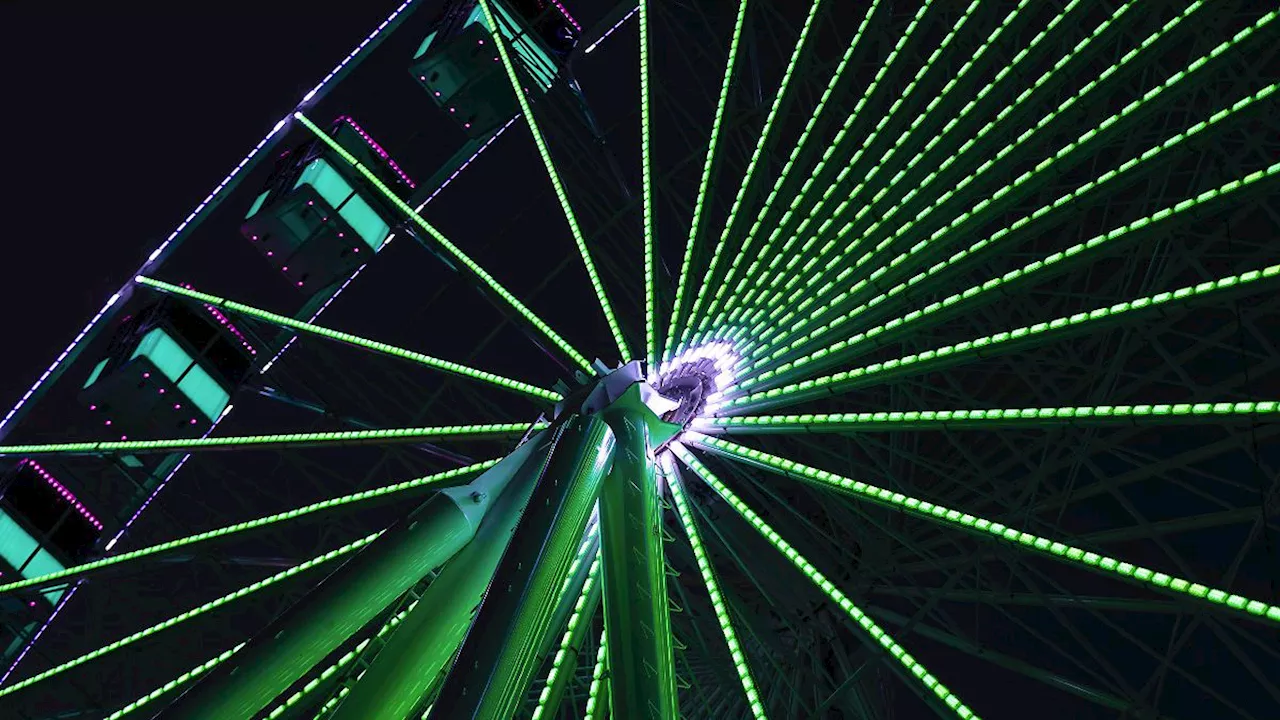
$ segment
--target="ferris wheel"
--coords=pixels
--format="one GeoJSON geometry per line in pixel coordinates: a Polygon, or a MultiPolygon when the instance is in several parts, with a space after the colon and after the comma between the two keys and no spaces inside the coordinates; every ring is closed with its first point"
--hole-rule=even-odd
{"type": "Polygon", "coordinates": [[[1274,176],[1280,173],[1280,10],[1254,2],[775,0],[581,2],[562,0],[405,0],[267,134],[152,253],[0,422],[0,720],[11,718],[656,718],[1274,718],[1280,710],[1280,209],[1274,176]]]}

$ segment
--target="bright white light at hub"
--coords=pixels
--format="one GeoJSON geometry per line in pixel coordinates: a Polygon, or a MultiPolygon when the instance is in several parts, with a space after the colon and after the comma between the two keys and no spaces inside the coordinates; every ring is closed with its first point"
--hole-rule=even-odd
{"type": "MultiPolygon", "coordinates": [[[[734,371],[740,360],[739,356],[733,351],[733,346],[724,342],[712,342],[679,352],[669,361],[661,364],[657,375],[660,377],[684,365],[705,359],[713,360],[717,373],[712,381],[716,384],[715,391],[710,397],[717,397],[735,382],[734,371]]],[[[655,377],[652,382],[658,382],[655,377]]]]}

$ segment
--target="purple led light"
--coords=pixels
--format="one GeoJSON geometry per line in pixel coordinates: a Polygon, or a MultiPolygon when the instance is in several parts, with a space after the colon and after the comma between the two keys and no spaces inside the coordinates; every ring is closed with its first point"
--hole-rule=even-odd
{"type": "Polygon", "coordinates": [[[35,461],[28,458],[19,462],[19,467],[26,466],[34,470],[48,484],[98,530],[103,530],[103,525],[68,489],[54,478],[51,474],[35,461]]]}
{"type": "Polygon", "coordinates": [[[590,53],[604,40],[612,34],[619,28],[629,19],[639,11],[639,6],[635,7],[604,33],[600,37],[584,50],[584,54],[590,53]]]}
{"type": "Polygon", "coordinates": [[[348,115],[339,116],[338,120],[345,122],[353,128],[379,156],[389,164],[389,165],[406,184],[411,188],[417,187],[412,180],[401,169],[385,150],[359,125],[348,115]]]}
{"type": "MultiPolygon", "coordinates": [[[[214,306],[207,304],[202,305],[222,326],[226,328],[239,339],[243,347],[250,352],[250,354],[256,356],[256,350],[232,322],[214,306]]],[[[195,291],[194,287],[188,283],[183,283],[182,287],[195,291]]],[[[143,377],[149,377],[149,373],[145,373],[143,377]]]]}

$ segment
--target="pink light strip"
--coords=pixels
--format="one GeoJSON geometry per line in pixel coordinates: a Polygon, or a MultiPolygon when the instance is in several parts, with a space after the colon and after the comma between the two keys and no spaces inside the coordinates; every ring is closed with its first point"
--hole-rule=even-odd
{"type": "MultiPolygon", "coordinates": [[[[249,351],[252,355],[256,356],[256,349],[249,343],[245,337],[231,321],[215,307],[205,303],[203,306],[221,325],[225,327],[239,339],[243,347],[249,351]]],[[[191,290],[196,290],[193,286],[188,283],[183,283],[182,286],[191,290]]]]}
{"type": "Polygon", "coordinates": [[[58,481],[45,469],[35,461],[28,458],[19,462],[18,467],[27,466],[33,469],[87,520],[99,530],[103,530],[103,524],[76,498],[74,494],[58,481]]]}
{"type": "Polygon", "coordinates": [[[342,115],[337,119],[345,122],[352,127],[381,158],[387,162],[390,166],[411,189],[416,187],[415,183],[407,175],[390,156],[388,152],[378,143],[358,124],[350,116],[342,115]]]}
{"type": "MultiPolygon", "coordinates": [[[[429,195],[414,211],[419,212],[436,197],[493,143],[499,136],[513,125],[519,118],[521,114],[517,114],[497,131],[429,195]]],[[[308,321],[314,323],[329,306],[351,283],[367,267],[366,263],[357,268],[354,272],[322,305],[311,317],[308,321]]],[[[265,374],[295,342],[298,336],[294,334],[269,362],[265,364],[260,372],[265,374]]],[[[395,237],[394,232],[386,239],[381,247],[385,248],[395,237]]]]}
{"type": "Polygon", "coordinates": [[[582,32],[582,27],[569,13],[560,0],[551,0],[551,1],[568,22],[580,33],[582,32]]]}

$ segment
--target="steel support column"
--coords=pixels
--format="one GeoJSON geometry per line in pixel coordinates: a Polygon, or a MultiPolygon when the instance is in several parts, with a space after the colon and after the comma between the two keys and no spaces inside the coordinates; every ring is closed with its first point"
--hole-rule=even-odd
{"type": "Polygon", "coordinates": [[[569,417],[542,480],[534,492],[505,553],[474,624],[428,716],[435,720],[491,720],[511,718],[523,697],[537,668],[538,651],[550,627],[570,566],[577,554],[611,456],[614,438],[608,424],[596,417],[569,417]]]}
{"type": "Polygon", "coordinates": [[[660,511],[654,448],[680,428],[663,424],[641,399],[642,386],[636,383],[602,413],[618,439],[612,469],[602,488],[600,496],[604,607],[611,662],[611,707],[618,718],[672,720],[678,717],[676,686],[660,518],[660,511]]]}
{"type": "Polygon", "coordinates": [[[431,571],[451,558],[472,539],[486,511],[534,452],[536,443],[527,443],[470,484],[441,491],[323,581],[317,588],[254,637],[232,662],[225,663],[176,701],[167,711],[167,717],[215,720],[253,716],[431,571]]]}

